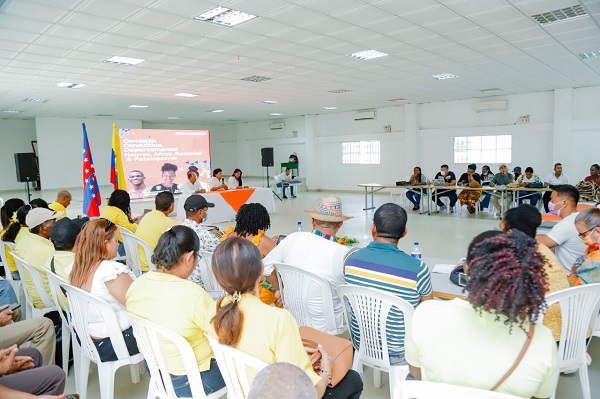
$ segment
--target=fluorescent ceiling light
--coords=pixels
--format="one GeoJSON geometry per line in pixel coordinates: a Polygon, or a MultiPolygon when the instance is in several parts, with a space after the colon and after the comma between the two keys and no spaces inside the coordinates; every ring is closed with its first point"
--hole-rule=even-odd
{"type": "Polygon", "coordinates": [[[600,57],[600,51],[592,51],[590,52],[582,53],[578,55],[579,57],[580,58],[584,60],[586,59],[590,59],[600,57]]]}
{"type": "Polygon", "coordinates": [[[280,113],[271,113],[268,115],[273,116],[281,116],[284,114],[280,113]]]}
{"type": "Polygon", "coordinates": [[[175,95],[175,96],[186,97],[196,97],[200,95],[189,93],[178,93],[176,94],[175,95]]]}
{"type": "Polygon", "coordinates": [[[43,99],[27,98],[23,100],[23,102],[36,103],[45,103],[49,101],[50,100],[43,99]]]}
{"type": "Polygon", "coordinates": [[[369,49],[371,50],[367,50],[354,53],[349,55],[350,57],[355,58],[362,60],[367,60],[381,57],[388,56],[389,54],[378,51],[379,50],[369,49]]]}
{"type": "Polygon", "coordinates": [[[403,102],[408,100],[405,98],[393,98],[395,99],[390,99],[387,101],[394,102],[403,102]]]}
{"type": "Polygon", "coordinates": [[[348,89],[337,89],[336,90],[332,90],[328,91],[331,93],[338,94],[344,93],[351,92],[354,90],[348,89]]]}
{"type": "Polygon", "coordinates": [[[193,18],[195,19],[220,25],[231,27],[255,18],[257,17],[251,14],[245,13],[241,11],[231,9],[220,6],[193,18]]]}
{"type": "Polygon", "coordinates": [[[577,18],[584,17],[588,15],[581,4],[576,5],[560,9],[533,15],[531,16],[541,25],[547,25],[577,18]]]}
{"type": "Polygon", "coordinates": [[[323,108],[321,109],[328,110],[334,110],[338,108],[334,106],[324,106],[320,108],[323,108]]]}
{"type": "Polygon", "coordinates": [[[182,117],[176,116],[169,116],[168,119],[173,120],[182,119],[182,117]]]}
{"type": "Polygon", "coordinates": [[[114,56],[105,60],[104,62],[117,64],[128,65],[137,65],[145,61],[144,59],[140,59],[132,58],[118,56],[114,56]]]}
{"type": "Polygon", "coordinates": [[[95,117],[111,117],[114,115],[112,114],[96,114],[95,117]]]}
{"type": "Polygon", "coordinates": [[[133,108],[148,108],[148,106],[146,105],[137,105],[133,104],[135,105],[131,105],[128,107],[133,108]]]}
{"type": "Polygon", "coordinates": [[[1,112],[6,113],[20,113],[23,111],[15,110],[4,110],[1,112]]]}
{"type": "Polygon", "coordinates": [[[255,75],[240,79],[241,80],[255,82],[261,82],[269,80],[273,79],[272,78],[256,75],[255,75]]]}
{"type": "Polygon", "coordinates": [[[222,109],[216,109],[214,110],[206,111],[208,112],[217,113],[221,113],[225,111],[222,109]]]}
{"type": "Polygon", "coordinates": [[[441,73],[443,74],[439,74],[431,75],[431,77],[436,79],[438,80],[442,80],[456,78],[459,76],[452,73],[441,73]]]}
{"type": "Polygon", "coordinates": [[[65,82],[61,82],[57,84],[56,83],[56,87],[65,88],[77,89],[81,88],[85,86],[85,84],[73,83],[65,82]]]}
{"type": "Polygon", "coordinates": [[[264,104],[271,105],[277,104],[277,101],[273,100],[263,100],[265,101],[261,101],[260,104],[264,104]]]}
{"type": "Polygon", "coordinates": [[[489,88],[485,89],[481,89],[480,91],[484,93],[488,93],[498,91],[502,91],[498,88],[489,88]]]}

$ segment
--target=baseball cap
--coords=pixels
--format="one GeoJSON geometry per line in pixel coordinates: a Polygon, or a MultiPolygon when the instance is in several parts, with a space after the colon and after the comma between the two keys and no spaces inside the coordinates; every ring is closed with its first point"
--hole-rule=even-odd
{"type": "Polygon", "coordinates": [[[185,200],[184,207],[185,211],[191,212],[199,210],[206,207],[214,207],[216,204],[207,202],[205,198],[201,195],[192,195],[185,200]]]}
{"type": "Polygon", "coordinates": [[[500,164],[499,168],[501,168],[499,169],[503,168],[508,166],[504,163],[500,164]]]}
{"type": "Polygon", "coordinates": [[[516,166],[513,170],[515,172],[521,172],[521,170],[522,170],[520,166],[516,166]]]}
{"type": "Polygon", "coordinates": [[[55,219],[59,214],[49,209],[43,208],[35,208],[30,210],[26,217],[26,224],[29,229],[32,229],[40,225],[49,220],[55,219]]]}
{"type": "Polygon", "coordinates": [[[55,223],[51,231],[50,237],[50,241],[58,248],[72,248],[78,235],[81,230],[81,223],[77,223],[70,219],[65,217],[55,223]]]}

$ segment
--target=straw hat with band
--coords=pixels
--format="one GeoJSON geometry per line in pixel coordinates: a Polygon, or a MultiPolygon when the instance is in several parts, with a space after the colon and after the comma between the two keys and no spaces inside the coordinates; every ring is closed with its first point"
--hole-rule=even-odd
{"type": "Polygon", "coordinates": [[[318,199],[314,210],[305,210],[312,218],[323,221],[342,222],[351,218],[353,216],[342,215],[342,201],[340,197],[334,196],[320,196],[318,199]]]}

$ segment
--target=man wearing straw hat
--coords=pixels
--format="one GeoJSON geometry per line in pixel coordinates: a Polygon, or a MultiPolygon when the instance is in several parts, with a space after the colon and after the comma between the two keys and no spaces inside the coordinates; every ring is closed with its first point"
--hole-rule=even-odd
{"type": "Polygon", "coordinates": [[[348,328],[344,324],[342,304],[335,289],[340,284],[344,284],[344,259],[350,248],[337,243],[335,237],[343,222],[352,217],[343,215],[341,198],[334,196],[323,196],[318,199],[314,210],[305,211],[312,217],[312,232],[296,232],[288,236],[264,258],[265,275],[270,275],[274,270],[274,264],[282,263],[298,267],[318,275],[322,277],[329,282],[332,288],[332,295],[336,325],[335,329],[327,328],[325,315],[323,313],[323,302],[320,291],[315,287],[307,306],[317,324],[312,326],[321,331],[336,335],[343,333],[348,328]]]}

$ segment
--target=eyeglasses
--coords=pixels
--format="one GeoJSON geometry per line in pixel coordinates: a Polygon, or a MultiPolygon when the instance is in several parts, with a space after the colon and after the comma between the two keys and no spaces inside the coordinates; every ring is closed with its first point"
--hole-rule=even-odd
{"type": "Polygon", "coordinates": [[[580,233],[578,234],[581,239],[585,238],[589,232],[590,232],[596,228],[598,226],[595,226],[582,233],[580,233]]]}

